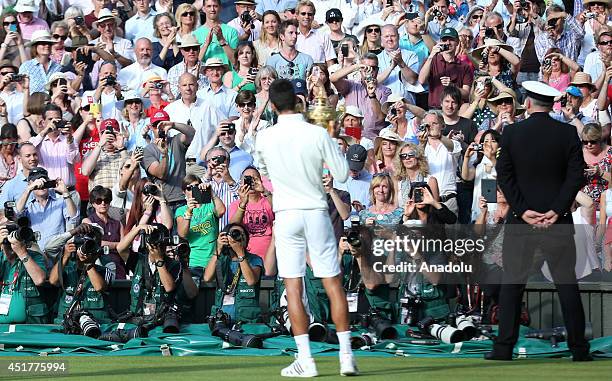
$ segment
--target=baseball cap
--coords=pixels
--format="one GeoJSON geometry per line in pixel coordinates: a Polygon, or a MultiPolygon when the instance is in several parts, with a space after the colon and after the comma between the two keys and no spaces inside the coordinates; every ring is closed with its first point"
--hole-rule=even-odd
{"type": "Polygon", "coordinates": [[[340,10],[336,8],[330,8],[326,13],[326,22],[329,22],[333,20],[339,20],[343,19],[342,14],[340,10]]]}
{"type": "Polygon", "coordinates": [[[41,167],[35,167],[31,169],[27,179],[28,182],[34,181],[41,178],[48,179],[48,174],[47,170],[41,167]]]}
{"type": "Polygon", "coordinates": [[[581,91],[578,87],[574,86],[568,86],[565,91],[566,93],[575,97],[579,97],[582,98],[583,96],[582,92],[581,91]]]}
{"type": "Polygon", "coordinates": [[[348,164],[350,170],[358,171],[362,170],[365,164],[367,157],[367,150],[362,146],[358,144],[354,144],[349,147],[346,154],[346,157],[348,164]]]}
{"type": "Polygon", "coordinates": [[[443,29],[440,35],[440,39],[447,37],[450,37],[454,39],[458,39],[458,33],[456,29],[448,27],[443,29]]]}
{"type": "Polygon", "coordinates": [[[290,81],[293,87],[295,95],[302,95],[307,96],[307,90],[306,81],[302,79],[296,78],[295,78],[290,81]]]}
{"type": "Polygon", "coordinates": [[[285,3],[285,5],[283,11],[294,10],[296,9],[297,5],[297,1],[295,0],[290,0],[285,3]]]}
{"type": "Polygon", "coordinates": [[[156,125],[157,122],[164,121],[169,121],[170,119],[169,115],[164,111],[162,110],[158,110],[151,118],[150,116],[150,121],[151,125],[156,125]]]}
{"type": "Polygon", "coordinates": [[[119,131],[120,129],[118,121],[115,119],[110,118],[108,119],[103,120],[101,124],[102,130],[105,130],[109,128],[110,126],[113,130],[114,131],[119,131]]]}

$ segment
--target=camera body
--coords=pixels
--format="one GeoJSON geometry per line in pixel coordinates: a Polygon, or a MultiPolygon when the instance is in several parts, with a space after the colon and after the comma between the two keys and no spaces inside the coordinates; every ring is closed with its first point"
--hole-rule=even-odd
{"type": "Polygon", "coordinates": [[[116,79],[114,76],[110,75],[105,79],[105,85],[108,86],[115,86],[117,84],[116,79]]]}
{"type": "Polygon", "coordinates": [[[217,156],[212,158],[216,165],[220,165],[226,162],[226,157],[224,156],[217,156]]]}
{"type": "Polygon", "coordinates": [[[368,313],[360,315],[362,327],[367,329],[370,331],[375,333],[378,339],[383,340],[393,340],[397,338],[398,334],[397,330],[393,326],[391,320],[383,316],[379,311],[375,309],[371,309],[368,313]]]}
{"type": "Polygon", "coordinates": [[[475,144],[474,146],[474,150],[477,151],[483,151],[484,147],[483,144],[475,144]]]}
{"type": "Polygon", "coordinates": [[[10,78],[10,81],[13,82],[22,82],[24,80],[25,76],[22,74],[12,74],[10,78]]]}
{"type": "Polygon", "coordinates": [[[254,76],[258,74],[259,70],[258,68],[252,67],[250,68],[249,69],[248,74],[254,76]]]}
{"type": "Polygon", "coordinates": [[[522,0],[520,2],[520,7],[523,9],[525,9],[530,5],[526,2],[528,1],[522,0]]]}
{"type": "Polygon", "coordinates": [[[252,188],[254,184],[254,180],[253,176],[247,175],[245,175],[244,178],[244,184],[252,188]]]}
{"type": "Polygon", "coordinates": [[[560,104],[562,108],[566,107],[568,102],[567,95],[563,95],[560,99],[560,104]]]}
{"type": "Polygon", "coordinates": [[[146,184],[143,188],[142,193],[146,196],[155,196],[159,195],[159,188],[154,184],[146,184]]]}
{"type": "Polygon", "coordinates": [[[230,123],[228,124],[227,125],[228,133],[234,134],[236,130],[236,127],[234,123],[230,123]]]}
{"type": "Polygon", "coordinates": [[[38,189],[52,189],[56,187],[57,187],[57,180],[53,180],[45,179],[45,182],[44,182],[42,187],[38,189]]]}
{"type": "Polygon", "coordinates": [[[598,16],[593,12],[587,12],[589,13],[585,13],[585,18],[588,19],[594,19],[598,16]]]}
{"type": "Polygon", "coordinates": [[[481,61],[484,65],[488,65],[488,53],[485,51],[483,51],[481,56],[481,58],[482,56],[481,61]]]}
{"type": "Polygon", "coordinates": [[[253,20],[249,11],[245,11],[240,15],[240,19],[241,23],[251,23],[252,21],[253,20]]]}
{"type": "Polygon", "coordinates": [[[439,18],[443,17],[443,13],[439,10],[438,9],[434,9],[433,12],[433,16],[435,19],[439,19],[439,18]]]}
{"type": "Polygon", "coordinates": [[[73,18],[75,19],[74,20],[76,25],[81,26],[85,25],[85,21],[83,16],[77,16],[73,18]]]}
{"type": "Polygon", "coordinates": [[[75,236],[73,242],[77,248],[77,251],[79,248],[82,254],[88,257],[94,256],[100,253],[102,248],[101,247],[101,240],[93,234],[84,234],[75,236]]]}
{"type": "Polygon", "coordinates": [[[163,82],[157,81],[153,83],[154,88],[160,90],[162,90],[164,86],[163,82]]]}
{"type": "Polygon", "coordinates": [[[397,116],[397,109],[394,107],[393,106],[390,110],[390,114],[393,116],[397,116]]]}
{"type": "Polygon", "coordinates": [[[450,45],[448,44],[441,44],[440,47],[440,52],[442,52],[449,51],[450,49],[450,45]]]}
{"type": "Polygon", "coordinates": [[[485,38],[489,38],[490,39],[495,38],[495,30],[491,28],[486,28],[485,31],[485,38]]]}
{"type": "MultiPolygon", "coordinates": [[[[36,241],[36,236],[35,232],[31,228],[31,223],[28,217],[19,217],[13,222],[6,224],[5,227],[10,235],[13,234],[18,241],[27,243],[36,241]]],[[[8,243],[8,240],[6,240],[2,243],[8,243]]]]}
{"type": "Polygon", "coordinates": [[[355,216],[356,217],[351,217],[351,227],[345,232],[348,244],[355,248],[360,248],[362,243],[360,237],[360,224],[359,217],[355,216]]]}

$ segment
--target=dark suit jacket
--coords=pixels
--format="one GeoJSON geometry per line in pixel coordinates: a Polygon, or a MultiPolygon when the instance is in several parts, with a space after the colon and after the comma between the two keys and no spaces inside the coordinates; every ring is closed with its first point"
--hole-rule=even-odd
{"type": "Polygon", "coordinates": [[[496,166],[498,183],[511,207],[512,213],[508,219],[510,223],[523,222],[521,217],[526,210],[532,210],[543,213],[553,209],[559,216],[557,223],[573,224],[570,209],[577,193],[585,183],[584,172],[585,166],[581,142],[574,126],[554,120],[546,113],[533,113],[528,119],[506,127],[501,140],[501,149],[496,166]]]}

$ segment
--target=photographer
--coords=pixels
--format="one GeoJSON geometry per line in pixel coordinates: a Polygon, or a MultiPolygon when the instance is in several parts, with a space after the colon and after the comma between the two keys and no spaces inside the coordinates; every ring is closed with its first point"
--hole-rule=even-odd
{"type": "Polygon", "coordinates": [[[540,34],[535,38],[534,42],[538,59],[542,63],[547,51],[553,47],[559,47],[563,55],[574,61],[577,61],[585,34],[584,28],[577,19],[566,13],[563,7],[555,4],[546,9],[546,21],[545,32],[540,34]]]}
{"type": "Polygon", "coordinates": [[[90,313],[98,323],[111,323],[108,311],[109,306],[105,298],[104,292],[112,280],[114,274],[107,268],[95,263],[102,254],[102,231],[91,225],[89,230],[77,235],[72,240],[65,244],[63,254],[50,272],[49,281],[52,285],[61,287],[57,315],[54,322],[60,325],[65,318],[74,318],[74,316],[64,316],[73,303],[77,303],[80,310],[90,313]]]}
{"type": "Polygon", "coordinates": [[[211,311],[215,311],[220,308],[231,316],[234,321],[254,322],[259,319],[261,312],[259,305],[260,280],[263,267],[263,261],[259,256],[249,253],[246,249],[249,242],[249,235],[245,227],[240,224],[228,224],[219,235],[217,242],[217,253],[211,259],[204,273],[204,281],[209,282],[216,278],[217,286],[215,297],[215,304],[211,311]]]}
{"type": "Polygon", "coordinates": [[[194,274],[200,277],[203,275],[203,270],[208,264],[215,251],[215,247],[214,243],[218,234],[218,220],[225,212],[225,207],[222,202],[212,191],[210,185],[202,184],[199,178],[194,175],[188,175],[183,179],[182,187],[188,204],[177,208],[175,215],[177,222],[177,234],[188,241],[191,252],[189,259],[189,265],[194,274]]]}
{"type": "Polygon", "coordinates": [[[38,244],[41,249],[45,247],[48,240],[54,236],[63,233],[68,229],[77,224],[79,215],[76,205],[72,199],[68,190],[62,179],[50,180],[47,172],[44,168],[38,167],[31,169],[27,179],[28,185],[26,189],[16,203],[16,213],[24,213],[30,218],[32,225],[32,229],[41,233],[38,244]],[[48,190],[53,188],[54,192],[48,190]],[[31,193],[34,197],[30,198],[31,193]]]}
{"type": "Polygon", "coordinates": [[[45,258],[39,253],[28,249],[30,242],[18,240],[17,231],[8,232],[7,226],[1,226],[0,231],[1,250],[0,257],[0,277],[2,281],[0,309],[0,324],[24,323],[37,324],[47,324],[48,309],[43,299],[44,289],[40,287],[44,284],[46,277],[45,258]]]}
{"type": "Polygon", "coordinates": [[[583,104],[584,98],[580,89],[575,86],[570,86],[565,89],[564,94],[560,97],[561,109],[557,112],[551,111],[551,117],[562,122],[571,124],[575,126],[580,135],[585,125],[596,122],[583,114],[580,110],[583,104]]]}
{"type": "Polygon", "coordinates": [[[257,4],[255,0],[239,0],[234,1],[237,17],[228,22],[227,25],[235,29],[238,33],[238,37],[240,41],[254,41],[259,39],[262,27],[261,17],[259,17],[255,11],[255,8],[257,4]]]}
{"type": "Polygon", "coordinates": [[[117,246],[120,255],[129,251],[132,242],[139,234],[141,238],[141,244],[136,256],[132,256],[127,264],[128,268],[133,274],[130,291],[131,296],[130,311],[137,316],[142,316],[145,320],[163,318],[164,313],[173,308],[177,287],[180,283],[182,278],[181,266],[180,262],[169,258],[166,253],[167,248],[170,242],[170,233],[164,225],[156,223],[151,225],[139,225],[134,227],[117,246]]]}

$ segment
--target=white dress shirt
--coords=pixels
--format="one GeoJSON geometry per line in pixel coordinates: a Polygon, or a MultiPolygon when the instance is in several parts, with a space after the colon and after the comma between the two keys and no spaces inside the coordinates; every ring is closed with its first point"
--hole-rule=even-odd
{"type": "Polygon", "coordinates": [[[453,149],[451,153],[441,141],[435,149],[429,142],[425,148],[425,155],[429,165],[430,175],[434,177],[438,180],[439,190],[439,194],[443,196],[456,192],[456,173],[459,156],[461,153],[461,145],[457,140],[452,140],[453,144],[453,149]]]}
{"type": "Polygon", "coordinates": [[[141,94],[142,85],[152,73],[159,75],[165,81],[167,77],[167,71],[163,68],[153,64],[143,68],[138,62],[134,62],[134,63],[120,70],[117,79],[123,89],[128,88],[126,89],[134,91],[138,94],[141,94]]]}

